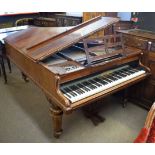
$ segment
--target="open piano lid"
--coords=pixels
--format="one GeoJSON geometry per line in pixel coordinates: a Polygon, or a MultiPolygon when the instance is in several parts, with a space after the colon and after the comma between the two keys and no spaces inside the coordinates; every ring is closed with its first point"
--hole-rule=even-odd
{"type": "Polygon", "coordinates": [[[53,27],[40,27],[42,28],[35,27],[29,28],[26,30],[19,32],[7,37],[4,41],[8,42],[17,49],[24,54],[30,58],[34,61],[39,61],[44,59],[56,53],[61,50],[70,46],[78,42],[82,39],[89,36],[90,35],[113,24],[119,21],[119,18],[107,17],[103,17],[99,16],[88,21],[71,28],[53,27]]]}

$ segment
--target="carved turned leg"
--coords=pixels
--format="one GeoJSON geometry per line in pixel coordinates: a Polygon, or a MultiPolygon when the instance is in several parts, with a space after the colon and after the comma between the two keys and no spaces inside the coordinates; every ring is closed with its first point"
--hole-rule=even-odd
{"type": "Polygon", "coordinates": [[[63,129],[62,131],[62,120],[63,112],[59,107],[55,105],[50,102],[50,110],[52,118],[53,128],[53,133],[54,137],[59,138],[62,133],[63,129]]]}

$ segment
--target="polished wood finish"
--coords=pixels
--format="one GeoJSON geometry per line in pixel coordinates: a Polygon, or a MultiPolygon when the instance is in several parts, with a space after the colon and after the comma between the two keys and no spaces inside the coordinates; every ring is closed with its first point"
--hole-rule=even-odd
{"type": "Polygon", "coordinates": [[[155,101],[152,105],[150,110],[147,116],[144,127],[148,129],[150,129],[153,121],[155,117],[155,101]]]}
{"type": "MultiPolygon", "coordinates": [[[[83,22],[87,21],[98,16],[105,16],[105,12],[83,12],[83,22]]],[[[104,31],[102,30],[100,31],[99,31],[91,35],[90,37],[93,38],[99,37],[103,37],[104,33],[104,31]]]]}
{"type": "MultiPolygon", "coordinates": [[[[117,12],[83,12],[83,20],[84,22],[93,18],[98,17],[96,16],[111,17],[117,17],[117,12]]],[[[107,35],[112,34],[113,30],[113,25],[111,25],[107,27],[103,30],[97,32],[91,35],[90,38],[104,37],[102,36],[107,35]]]]}
{"type": "MultiPolygon", "coordinates": [[[[102,17],[97,17],[93,19],[71,28],[59,28],[38,28],[32,27],[26,30],[17,33],[12,35],[5,38],[6,53],[10,60],[16,64],[24,74],[36,84],[40,87],[45,94],[50,104],[50,110],[52,115],[53,127],[53,133],[55,137],[59,137],[62,132],[62,114],[64,113],[68,114],[75,110],[113,93],[126,88],[143,80],[149,75],[150,70],[141,63],[141,58],[143,54],[142,50],[135,47],[130,47],[122,48],[117,51],[113,51],[113,55],[121,51],[122,56],[118,58],[106,61],[101,62],[96,64],[88,65],[76,60],[72,59],[68,57],[61,57],[61,63],[57,62],[51,65],[51,61],[54,56],[60,57],[63,51],[68,49],[72,47],[77,48],[76,44],[84,39],[90,35],[100,30],[105,28],[118,21],[118,18],[102,17]],[[85,76],[89,76],[93,74],[97,74],[99,72],[103,72],[121,65],[132,62],[135,62],[146,70],[146,73],[140,76],[127,81],[98,93],[88,97],[80,100],[73,103],[65,97],[60,88],[62,84],[74,80],[76,80],[85,76]],[[78,70],[74,70],[68,73],[64,66],[70,66],[82,67],[78,70]]],[[[85,52],[85,49],[81,47],[77,47],[83,52],[85,52]]],[[[53,59],[56,61],[56,58],[53,59]]]]}
{"type": "Polygon", "coordinates": [[[12,34],[13,33],[15,33],[22,30],[26,29],[28,26],[16,26],[18,27],[14,27],[8,28],[0,29],[0,55],[2,70],[4,77],[5,83],[7,83],[7,73],[6,75],[4,60],[6,60],[9,70],[10,74],[11,72],[11,64],[9,59],[6,54],[6,52],[4,38],[12,34]]]}
{"type": "Polygon", "coordinates": [[[155,127],[154,129],[155,117],[155,102],[154,102],[151,107],[148,113],[147,117],[145,121],[144,127],[143,127],[134,141],[134,143],[155,143],[154,139],[154,135],[155,127]]]}
{"type": "Polygon", "coordinates": [[[103,37],[98,38],[94,40],[95,39],[87,39],[83,40],[84,45],[86,53],[86,57],[87,57],[88,64],[91,64],[96,61],[99,60],[106,58],[111,57],[114,55],[121,54],[123,55],[125,51],[124,45],[122,39],[122,35],[118,34],[118,35],[116,34],[114,35],[107,35],[103,37]],[[95,47],[88,48],[88,43],[93,42],[93,41],[97,41],[99,42],[99,46],[95,46],[95,47]],[[94,51],[102,52],[102,54],[95,56],[94,57],[93,52],[96,52],[94,51]],[[113,49],[113,52],[109,52],[110,49],[113,49]],[[115,49],[119,46],[120,49],[118,50],[115,49]]]}
{"type": "Polygon", "coordinates": [[[53,103],[52,103],[51,99],[47,97],[48,102],[49,100],[50,106],[50,111],[52,118],[53,125],[53,129],[54,137],[59,138],[59,137],[62,133],[63,129],[62,131],[62,120],[63,112],[58,106],[53,103]]]}
{"type": "Polygon", "coordinates": [[[148,109],[150,109],[151,106],[155,99],[155,50],[154,46],[155,42],[155,34],[154,32],[137,29],[133,29],[129,30],[123,30],[117,31],[123,34],[123,37],[125,45],[133,47],[135,47],[142,50],[143,52],[142,63],[149,68],[150,68],[151,74],[150,78],[146,79],[143,83],[139,83],[139,84],[132,87],[131,86],[130,93],[130,99],[135,102],[148,109]]]}

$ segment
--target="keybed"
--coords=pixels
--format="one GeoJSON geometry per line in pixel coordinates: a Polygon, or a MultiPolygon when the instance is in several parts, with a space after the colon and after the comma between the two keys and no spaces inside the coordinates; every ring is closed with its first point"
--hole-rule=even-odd
{"type": "Polygon", "coordinates": [[[136,77],[141,75],[144,74],[145,74],[145,70],[141,67],[138,67],[134,68],[128,65],[125,65],[125,66],[114,69],[95,75],[81,79],[61,85],[61,87],[60,88],[65,97],[67,98],[73,103],[80,100],[95,94],[105,90],[121,83],[136,77]]]}

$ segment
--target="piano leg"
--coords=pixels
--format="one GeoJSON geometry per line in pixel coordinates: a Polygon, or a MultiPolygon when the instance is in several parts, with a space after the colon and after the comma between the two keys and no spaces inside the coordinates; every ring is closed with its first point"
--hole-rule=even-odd
{"type": "Polygon", "coordinates": [[[9,58],[7,57],[6,59],[8,64],[9,72],[11,73],[12,72],[11,65],[9,58]]]}
{"type": "Polygon", "coordinates": [[[59,107],[55,105],[50,102],[50,110],[52,118],[53,126],[53,133],[54,137],[59,138],[62,133],[63,129],[62,131],[62,120],[63,112],[59,107]]]}
{"type": "Polygon", "coordinates": [[[1,57],[0,63],[2,70],[2,72],[4,76],[5,84],[7,83],[7,77],[6,73],[5,68],[3,57],[1,57]]]}
{"type": "Polygon", "coordinates": [[[99,115],[100,103],[99,105],[100,102],[103,103],[100,101],[96,101],[98,102],[95,102],[91,104],[84,107],[83,108],[83,112],[85,117],[91,120],[94,125],[96,126],[100,123],[105,121],[105,118],[99,115]]]}

